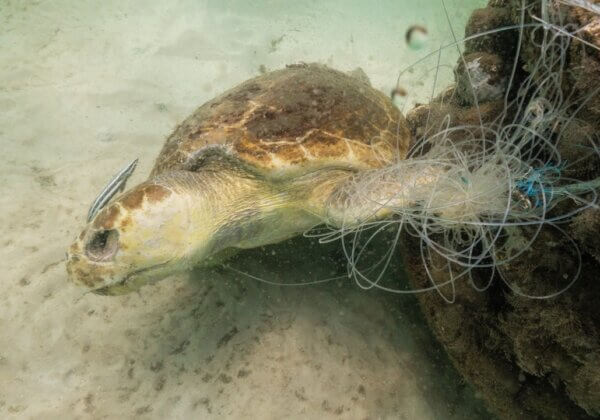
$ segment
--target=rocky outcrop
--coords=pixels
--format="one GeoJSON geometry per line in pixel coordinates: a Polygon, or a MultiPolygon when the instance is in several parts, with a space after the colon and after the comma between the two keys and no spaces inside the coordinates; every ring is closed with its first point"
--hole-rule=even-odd
{"type": "MultiPolygon", "coordinates": [[[[558,229],[549,225],[543,228],[537,239],[527,251],[502,268],[503,274],[514,281],[513,290],[497,279],[485,292],[476,291],[466,279],[453,284],[456,301],[449,305],[436,293],[417,294],[428,322],[457,368],[501,418],[512,419],[535,418],[586,419],[600,416],[600,245],[600,217],[597,209],[588,209],[558,229]],[[550,294],[568,283],[579,265],[581,269],[578,280],[565,292],[551,299],[527,299],[514,294],[514,288],[538,295],[550,294]]],[[[581,180],[600,177],[600,160],[587,152],[600,132],[600,53],[592,47],[600,45],[600,17],[589,10],[554,1],[492,0],[488,6],[473,13],[466,29],[467,36],[522,23],[539,23],[522,29],[503,30],[469,40],[455,70],[457,84],[429,104],[412,109],[406,116],[416,139],[427,135],[449,117],[453,127],[479,123],[491,124],[501,111],[511,116],[523,109],[505,109],[504,94],[513,99],[521,80],[531,74],[535,83],[543,83],[549,72],[561,75],[562,94],[576,99],[569,112],[576,112],[575,118],[557,118],[554,134],[556,145],[565,159],[578,164],[566,168],[563,175],[581,180]],[[557,49],[544,51],[544,28],[535,17],[543,17],[562,30],[577,31],[581,39],[557,45],[557,49]],[[544,61],[544,72],[536,79],[542,53],[555,54],[562,53],[563,59],[549,65],[544,61]],[[542,13],[542,4],[549,8],[542,13]]],[[[423,269],[418,242],[407,235],[403,253],[413,288],[429,287],[432,283],[423,269]]],[[[473,270],[473,283],[484,284],[491,274],[489,270],[473,270]]],[[[431,276],[439,283],[449,280],[447,270],[431,270],[431,276]]],[[[554,211],[567,211],[572,203],[566,202],[554,211]]],[[[525,237],[530,233],[527,228],[518,228],[525,237]]],[[[451,136],[460,137],[460,132],[453,132],[451,136]]]]}

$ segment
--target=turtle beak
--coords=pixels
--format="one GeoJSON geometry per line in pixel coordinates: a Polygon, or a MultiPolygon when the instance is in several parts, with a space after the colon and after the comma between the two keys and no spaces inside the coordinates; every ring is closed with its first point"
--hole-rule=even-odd
{"type": "Polygon", "coordinates": [[[161,270],[171,264],[170,259],[169,261],[132,272],[120,281],[109,285],[92,290],[92,293],[100,295],[108,295],[113,296],[125,294],[138,289],[143,285],[153,283],[163,278],[164,276],[161,270]]]}
{"type": "Polygon", "coordinates": [[[100,287],[102,288],[92,290],[91,292],[98,295],[107,296],[114,296],[126,294],[133,290],[133,289],[127,286],[125,279],[121,282],[110,286],[100,287]]]}

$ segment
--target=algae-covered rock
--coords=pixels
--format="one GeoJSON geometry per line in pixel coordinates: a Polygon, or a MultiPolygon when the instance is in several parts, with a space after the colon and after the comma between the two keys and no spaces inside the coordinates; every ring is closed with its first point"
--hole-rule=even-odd
{"type": "MultiPolygon", "coordinates": [[[[537,418],[584,419],[600,417],[600,312],[597,304],[600,299],[600,217],[597,209],[590,208],[557,227],[546,224],[527,251],[499,268],[509,284],[497,278],[486,291],[477,291],[467,279],[461,279],[439,290],[456,296],[455,302],[449,304],[436,292],[417,294],[427,320],[457,368],[502,419],[537,418]],[[550,295],[565,288],[564,292],[547,299],[530,299],[519,294],[550,295]],[[579,277],[570,284],[579,267],[579,277]]],[[[560,2],[505,0],[490,2],[487,8],[475,10],[466,27],[467,36],[513,25],[539,23],[522,28],[495,32],[467,42],[465,54],[456,67],[456,85],[429,104],[417,107],[406,114],[412,133],[418,138],[432,134],[449,118],[451,127],[498,123],[497,116],[502,112],[506,116],[504,124],[513,120],[509,117],[524,110],[518,101],[512,102],[524,77],[531,75],[534,83],[541,84],[550,75],[559,76],[562,95],[574,103],[565,109],[572,117],[546,114],[543,118],[555,118],[555,124],[548,133],[565,160],[576,163],[565,168],[563,176],[583,181],[600,177],[600,158],[590,151],[600,130],[600,76],[600,53],[592,47],[600,45],[600,17],[587,10],[560,2]],[[562,30],[576,31],[581,38],[559,43],[554,50],[544,49],[544,27],[535,17],[547,19],[562,30]],[[487,60],[483,79],[493,80],[502,92],[473,89],[465,72],[471,62],[482,63],[487,60]],[[513,82],[509,88],[508,109],[503,109],[506,86],[501,81],[511,77],[514,67],[513,82]],[[562,54],[563,60],[548,62],[544,54],[562,54]],[[516,50],[520,51],[515,65],[516,50]],[[549,7],[542,13],[542,5],[549,7]]],[[[418,241],[407,235],[403,255],[414,288],[430,287],[431,280],[424,271],[418,241]]],[[[485,285],[491,274],[490,269],[475,269],[472,273],[472,284],[485,285]]],[[[438,284],[449,280],[448,270],[431,269],[430,275],[438,284]]],[[[513,234],[530,238],[536,228],[513,228],[513,234]]],[[[553,210],[566,213],[577,203],[566,201],[553,210]]],[[[528,100],[539,93],[534,87],[521,97],[528,100]]],[[[432,266],[445,267],[440,256],[433,258],[432,266]]],[[[452,140],[460,140],[461,130],[451,134],[452,140]]],[[[557,33],[549,25],[545,36],[557,33]]]]}

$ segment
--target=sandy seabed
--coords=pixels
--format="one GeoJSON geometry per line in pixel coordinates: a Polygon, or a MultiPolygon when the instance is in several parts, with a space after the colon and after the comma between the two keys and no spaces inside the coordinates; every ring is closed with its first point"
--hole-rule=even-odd
{"type": "MultiPolygon", "coordinates": [[[[64,252],[85,221],[88,205],[113,174],[136,156],[141,162],[129,185],[145,179],[165,138],[195,107],[241,81],[287,63],[317,61],[345,71],[361,66],[376,87],[388,92],[395,85],[398,69],[419,56],[404,47],[404,30],[416,22],[430,27],[430,44],[436,46],[449,36],[441,5],[434,1],[410,8],[411,1],[381,1],[369,6],[360,1],[168,1],[4,1],[0,3],[0,247],[0,418],[260,418],[437,419],[485,417],[485,412],[451,367],[423,323],[413,298],[366,292],[347,281],[318,286],[278,287],[262,284],[227,270],[198,271],[169,279],[127,296],[104,297],[86,293],[66,281],[64,252]]],[[[241,254],[231,263],[239,269],[278,282],[310,281],[344,272],[342,255],[335,246],[324,247],[302,239],[241,254]]],[[[406,106],[426,100],[430,93],[425,73],[406,73],[403,83],[411,90],[406,106]]],[[[470,9],[458,0],[448,2],[450,15],[459,35],[470,9]]]]}

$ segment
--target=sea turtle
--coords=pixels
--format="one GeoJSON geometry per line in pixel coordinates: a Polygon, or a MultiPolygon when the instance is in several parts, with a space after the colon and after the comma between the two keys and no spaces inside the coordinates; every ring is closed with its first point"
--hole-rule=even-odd
{"type": "Polygon", "coordinates": [[[385,95],[371,87],[367,80],[316,64],[298,64],[265,74],[245,82],[201,106],[169,136],[147,180],[118,196],[89,221],[67,252],[67,270],[71,280],[100,294],[122,294],[150,281],[199,264],[219,262],[236,249],[251,248],[284,240],[322,223],[338,226],[347,222],[348,206],[355,205],[343,191],[356,174],[388,165],[392,160],[406,157],[410,141],[406,120],[385,95]]]}

